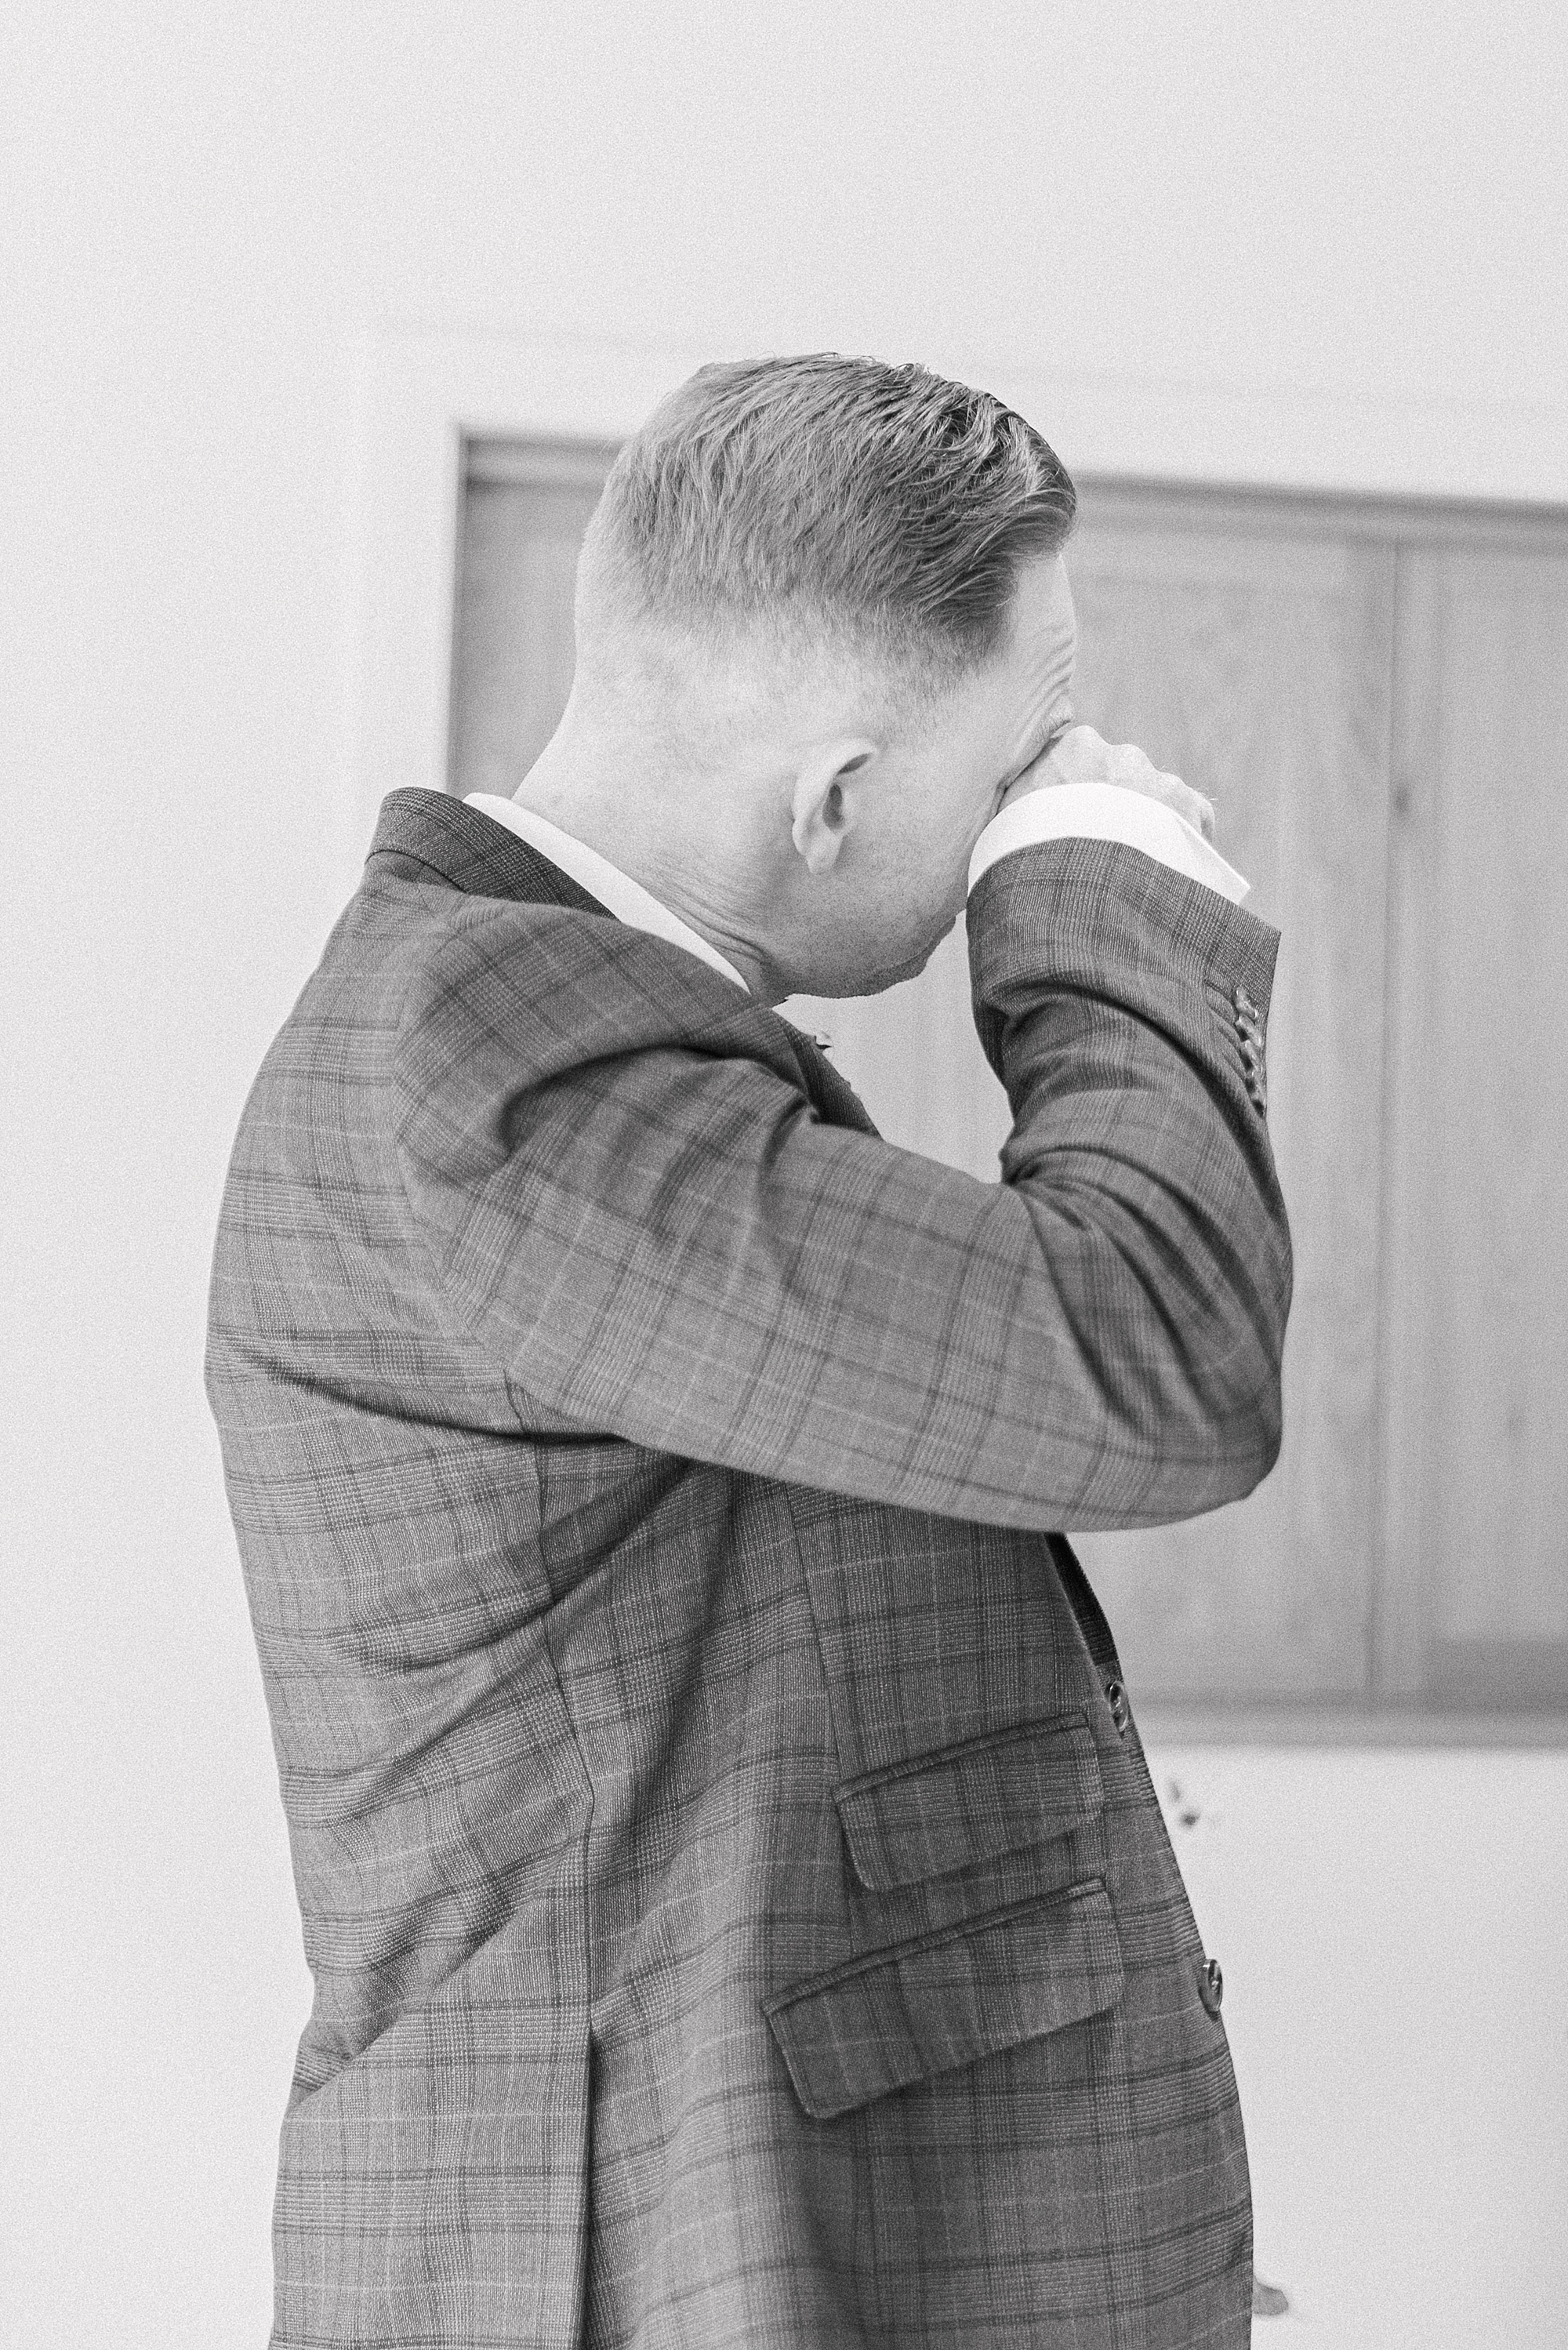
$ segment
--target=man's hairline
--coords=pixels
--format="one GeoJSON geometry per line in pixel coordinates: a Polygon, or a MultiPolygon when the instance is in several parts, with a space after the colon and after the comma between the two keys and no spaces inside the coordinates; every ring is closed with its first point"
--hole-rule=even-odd
{"type": "MultiPolygon", "coordinates": [[[[821,657],[827,671],[857,666],[862,674],[879,674],[887,687],[886,706],[898,708],[901,722],[918,723],[965,685],[1007,657],[1017,627],[1023,574],[1031,565],[1062,560],[1066,535],[1054,546],[1023,550],[1012,567],[1012,583],[996,635],[988,644],[968,647],[946,632],[903,623],[886,650],[877,644],[876,616],[841,615],[803,600],[738,618],[716,606],[666,599],[631,610],[615,592],[597,599],[612,629],[644,639],[650,650],[697,668],[705,661],[728,664],[747,649],[763,647],[773,626],[775,652],[784,649],[796,682],[812,675],[813,656],[821,657]]],[[[1052,733],[1061,730],[1053,723],[1019,773],[1042,754],[1052,733]]],[[[583,606],[577,611],[580,661],[583,606]]],[[[753,662],[759,676],[766,670],[764,658],[753,662]]]]}

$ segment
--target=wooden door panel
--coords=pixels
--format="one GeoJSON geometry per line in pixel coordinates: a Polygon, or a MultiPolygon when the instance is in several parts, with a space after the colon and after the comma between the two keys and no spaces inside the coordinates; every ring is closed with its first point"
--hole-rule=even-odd
{"type": "Polygon", "coordinates": [[[1453,1700],[1491,1703],[1568,1698],[1568,1154],[1563,1146],[1568,1090],[1568,563],[1524,555],[1428,547],[1401,556],[1397,710],[1396,972],[1391,1010],[1398,1078],[1392,1104],[1386,1375],[1389,1401],[1386,1588],[1380,1614],[1379,1682],[1391,1694],[1429,1690],[1453,1700]]]}
{"type": "Polygon", "coordinates": [[[1181,1527],[1084,1541],[1085,1560],[1107,1606],[1135,1690],[1160,1698],[1350,1697],[1364,1689],[1375,1516],[1376,1333],[1392,560],[1387,551],[1284,536],[1139,527],[1090,506],[1069,555],[1082,637],[1077,713],[1106,734],[1138,741],[1158,764],[1182,774],[1216,800],[1220,845],[1253,883],[1249,907],[1283,931],[1269,1035],[1270,1126],[1293,1229],[1295,1290],[1285,1361],[1285,1438],[1280,1465],[1250,1500],[1181,1527]]]}

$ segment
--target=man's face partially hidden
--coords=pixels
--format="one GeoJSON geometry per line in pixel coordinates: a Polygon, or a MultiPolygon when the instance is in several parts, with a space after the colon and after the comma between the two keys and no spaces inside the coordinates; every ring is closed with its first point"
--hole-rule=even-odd
{"type": "Polygon", "coordinates": [[[905,741],[887,747],[845,786],[856,803],[838,862],[832,985],[815,982],[818,993],[874,993],[919,971],[963,910],[971,851],[1009,790],[1069,723],[1076,639],[1073,602],[1062,558],[1038,556],[1019,570],[1009,637],[982,670],[964,679],[905,741]]]}

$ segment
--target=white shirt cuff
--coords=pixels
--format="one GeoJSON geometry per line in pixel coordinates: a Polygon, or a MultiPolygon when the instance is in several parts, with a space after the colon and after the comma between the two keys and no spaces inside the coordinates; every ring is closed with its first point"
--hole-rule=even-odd
{"type": "Polygon", "coordinates": [[[983,873],[1002,857],[1049,839],[1070,837],[1115,841],[1133,847],[1240,905],[1251,886],[1195,828],[1166,805],[1130,789],[1099,781],[1041,786],[1012,803],[985,827],[972,851],[967,887],[971,892],[983,873]]]}

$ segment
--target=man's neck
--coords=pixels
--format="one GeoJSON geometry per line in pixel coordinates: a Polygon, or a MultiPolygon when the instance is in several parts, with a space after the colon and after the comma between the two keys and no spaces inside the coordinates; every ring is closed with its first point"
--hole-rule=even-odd
{"type": "Polygon", "coordinates": [[[753,933],[724,864],[719,833],[691,827],[691,795],[678,808],[677,795],[649,775],[648,791],[628,805],[624,779],[636,754],[591,755],[556,735],[513,795],[513,800],[593,850],[685,922],[740,972],[754,998],[774,1003],[788,993],[753,933]]]}

